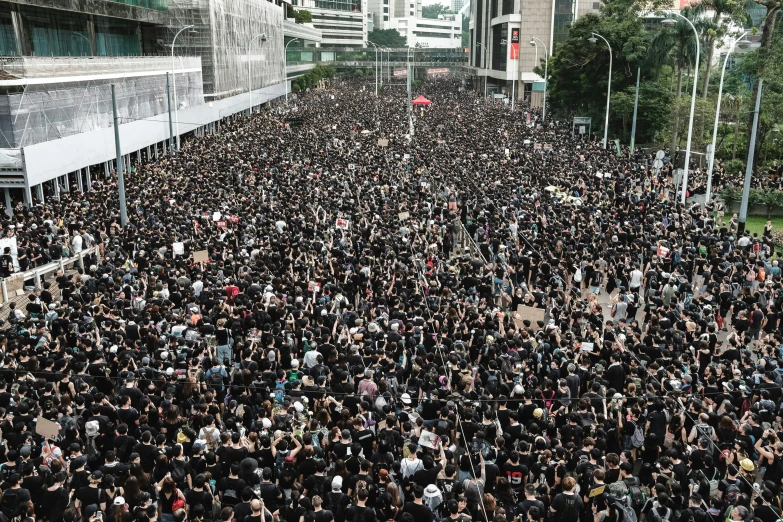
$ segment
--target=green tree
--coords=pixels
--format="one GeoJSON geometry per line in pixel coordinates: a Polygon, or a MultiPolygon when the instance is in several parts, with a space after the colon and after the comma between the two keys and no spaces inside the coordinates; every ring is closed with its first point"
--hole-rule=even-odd
{"type": "Polygon", "coordinates": [[[296,11],[295,22],[299,24],[312,23],[312,13],[307,10],[301,9],[296,11]]]}
{"type": "Polygon", "coordinates": [[[396,29],[389,29],[383,30],[379,29],[375,29],[368,33],[368,40],[374,44],[391,48],[402,48],[407,47],[407,43],[406,38],[401,35],[396,29]]]}
{"type": "Polygon", "coordinates": [[[447,13],[449,10],[447,6],[440,4],[434,4],[430,5],[426,5],[422,6],[422,18],[437,19],[439,15],[447,13]]]}

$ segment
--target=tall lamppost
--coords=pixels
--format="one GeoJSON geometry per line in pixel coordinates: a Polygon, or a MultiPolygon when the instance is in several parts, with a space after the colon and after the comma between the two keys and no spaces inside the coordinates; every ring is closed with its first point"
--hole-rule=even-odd
{"type": "Polygon", "coordinates": [[[609,70],[607,95],[605,122],[603,144],[604,149],[608,148],[608,128],[609,120],[610,98],[611,91],[612,69],[612,50],[608,40],[596,32],[592,32],[592,36],[587,40],[594,44],[597,43],[597,37],[602,39],[606,44],[608,48],[610,61],[609,66],[609,70]]]}
{"type": "Polygon", "coordinates": [[[743,48],[748,46],[749,42],[743,39],[747,36],[748,32],[746,30],[740,37],[733,41],[726,55],[722,69],[720,80],[715,118],[711,148],[708,160],[708,171],[705,201],[706,206],[710,201],[712,182],[712,178],[716,149],[718,128],[722,97],[722,92],[726,67],[730,56],[736,46],[743,48]]]}
{"type": "MultiPolygon", "coordinates": [[[[174,54],[174,48],[177,37],[185,30],[192,29],[195,25],[187,25],[181,29],[176,33],[171,45],[172,67],[173,92],[174,96],[175,121],[176,137],[176,149],[180,150],[180,137],[178,127],[178,107],[176,85],[176,78],[174,54]]],[[[191,34],[196,31],[190,31],[191,34]]]]}
{"type": "Polygon", "coordinates": [[[372,45],[375,49],[375,88],[376,86],[375,91],[376,97],[378,97],[378,45],[368,41],[368,44],[372,45]]]}
{"type": "Polygon", "coordinates": [[[253,42],[258,38],[261,38],[262,44],[267,39],[265,34],[259,34],[252,38],[248,47],[248,79],[249,87],[248,85],[249,99],[250,102],[249,107],[249,111],[252,116],[253,111],[252,96],[252,83],[251,60],[251,54],[253,42]]]}
{"type": "MultiPolygon", "coordinates": [[[[694,118],[699,66],[700,50],[699,34],[694,25],[687,17],[677,12],[670,11],[665,14],[680,17],[688,23],[693,31],[695,36],[696,46],[696,53],[692,94],[686,150],[682,186],[681,203],[685,205],[687,194],[687,184],[689,173],[689,166],[694,118]]],[[[667,18],[661,21],[662,26],[669,27],[675,25],[676,21],[671,18],[667,18]]]]}
{"type": "Polygon", "coordinates": [[[299,40],[298,38],[294,38],[287,42],[284,48],[284,69],[285,99],[286,107],[288,104],[288,96],[287,73],[287,47],[293,42],[299,40]]]}
{"type": "Polygon", "coordinates": [[[548,50],[544,42],[538,38],[531,36],[530,45],[537,48],[536,42],[540,43],[544,47],[545,53],[545,71],[544,78],[545,86],[544,84],[543,103],[542,118],[542,122],[545,122],[546,110],[546,96],[548,84],[548,50]]]}

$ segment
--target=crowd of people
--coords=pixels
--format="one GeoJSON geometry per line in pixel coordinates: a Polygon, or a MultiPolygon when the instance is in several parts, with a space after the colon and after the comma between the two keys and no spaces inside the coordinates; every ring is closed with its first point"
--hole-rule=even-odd
{"type": "MultiPolygon", "coordinates": [[[[422,83],[418,90],[434,103],[407,116],[405,91],[392,84],[379,95],[354,81],[338,80],[282,105],[222,125],[219,133],[184,140],[178,154],[140,165],[126,179],[129,223],[122,228],[114,179],[94,179],[90,189],[28,208],[19,203],[1,225],[17,241],[19,270],[90,250],[81,268],[58,273],[29,294],[29,305],[4,307],[0,372],[0,519],[12,521],[441,522],[636,522],[775,522],[780,518],[783,481],[781,267],[769,237],[746,234],[701,205],[678,203],[669,164],[656,174],[651,157],[604,151],[599,141],[572,134],[571,122],[543,121],[539,111],[489,104],[457,78],[422,83]]],[[[15,266],[8,251],[0,261],[8,275],[15,266]]]]}

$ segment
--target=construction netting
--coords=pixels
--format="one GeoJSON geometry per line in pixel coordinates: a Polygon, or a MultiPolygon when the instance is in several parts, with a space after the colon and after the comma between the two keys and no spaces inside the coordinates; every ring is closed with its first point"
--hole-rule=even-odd
{"type": "Polygon", "coordinates": [[[170,46],[175,34],[183,27],[193,25],[195,30],[182,32],[176,41],[175,50],[176,55],[201,56],[205,97],[209,99],[220,99],[253,89],[257,89],[280,83],[285,79],[283,60],[283,8],[264,0],[169,0],[169,13],[172,18],[170,26],[163,31],[161,38],[166,46],[170,46]]]}
{"type": "MultiPolygon", "coordinates": [[[[32,78],[53,77],[52,81],[41,84],[32,83],[8,94],[0,95],[0,148],[18,148],[83,132],[111,127],[113,123],[111,84],[115,84],[119,121],[125,123],[166,113],[168,109],[166,94],[166,74],[159,69],[171,68],[171,60],[158,57],[130,58],[102,58],[107,67],[113,67],[113,72],[120,70],[127,74],[135,73],[140,75],[109,79],[89,80],[74,82],[64,81],[62,64],[57,64],[58,59],[41,59],[34,72],[31,67],[13,67],[6,63],[6,68],[23,77],[32,78]],[[145,69],[152,75],[143,75],[145,69]]],[[[203,90],[198,58],[188,58],[184,66],[177,64],[176,91],[176,104],[182,108],[204,103],[203,90]]],[[[89,59],[92,66],[78,63],[80,59],[70,58],[72,66],[65,77],[79,75],[83,78],[107,73],[97,69],[95,59],[89,59]]],[[[172,83],[172,105],[174,101],[173,81],[172,83]]]]}

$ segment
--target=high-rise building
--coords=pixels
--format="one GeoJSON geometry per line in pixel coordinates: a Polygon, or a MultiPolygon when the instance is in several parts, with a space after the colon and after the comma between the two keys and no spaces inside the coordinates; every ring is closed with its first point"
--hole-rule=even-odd
{"type": "Polygon", "coordinates": [[[543,69],[545,53],[552,55],[560,44],[568,38],[569,27],[577,18],[600,8],[600,1],[556,0],[471,0],[470,37],[470,63],[475,73],[476,87],[484,87],[485,78],[489,92],[503,92],[511,96],[512,83],[516,84],[518,97],[529,99],[535,107],[542,102],[543,80],[533,69],[539,66],[543,69]],[[531,45],[531,38],[535,38],[536,45],[531,45]]]}
{"type": "Polygon", "coordinates": [[[313,27],[322,31],[322,42],[324,46],[359,47],[366,47],[368,27],[366,15],[368,0],[292,0],[292,4],[296,7],[308,10],[312,13],[313,27]]]}
{"type": "Polygon", "coordinates": [[[406,45],[410,47],[452,48],[461,46],[461,25],[462,16],[458,14],[451,14],[443,15],[436,19],[422,18],[422,0],[367,0],[369,13],[372,18],[373,27],[384,30],[391,29],[397,30],[406,40],[406,45]]]}
{"type": "Polygon", "coordinates": [[[455,13],[459,12],[462,8],[465,2],[465,0],[451,0],[450,7],[451,12],[455,13]]]}

